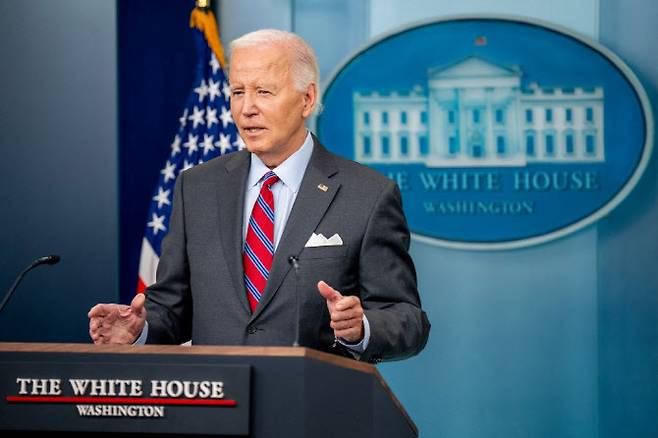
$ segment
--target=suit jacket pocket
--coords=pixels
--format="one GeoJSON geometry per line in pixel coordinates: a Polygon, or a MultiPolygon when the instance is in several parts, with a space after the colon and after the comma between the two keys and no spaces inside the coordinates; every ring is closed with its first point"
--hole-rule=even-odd
{"type": "Polygon", "coordinates": [[[300,255],[300,259],[309,259],[328,258],[332,258],[345,257],[347,253],[348,245],[342,245],[340,246],[331,246],[309,247],[304,248],[300,255]]]}

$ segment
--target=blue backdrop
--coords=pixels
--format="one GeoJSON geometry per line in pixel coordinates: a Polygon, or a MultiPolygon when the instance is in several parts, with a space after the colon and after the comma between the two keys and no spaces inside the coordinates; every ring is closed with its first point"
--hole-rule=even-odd
{"type": "Polygon", "coordinates": [[[178,121],[193,83],[196,54],[192,32],[189,26],[189,17],[194,5],[194,0],[168,0],[158,3],[157,7],[150,1],[119,0],[117,4],[119,86],[118,90],[119,122],[119,174],[120,274],[119,291],[122,302],[129,302],[136,290],[141,243],[145,231],[148,213],[149,201],[157,184],[160,171],[170,153],[170,147],[179,126],[178,121]]]}

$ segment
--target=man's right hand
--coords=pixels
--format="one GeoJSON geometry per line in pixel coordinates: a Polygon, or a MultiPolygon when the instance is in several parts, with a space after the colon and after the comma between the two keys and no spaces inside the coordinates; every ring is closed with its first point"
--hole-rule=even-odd
{"type": "Polygon", "coordinates": [[[95,344],[132,344],[139,336],[144,328],[146,319],[145,298],[145,294],[141,293],[135,296],[130,305],[108,304],[97,304],[89,311],[88,316],[90,320],[89,327],[89,333],[95,344]]]}

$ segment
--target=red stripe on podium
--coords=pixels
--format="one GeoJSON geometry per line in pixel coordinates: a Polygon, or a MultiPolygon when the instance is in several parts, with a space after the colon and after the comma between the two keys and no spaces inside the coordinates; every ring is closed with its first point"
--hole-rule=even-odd
{"type": "Polygon", "coordinates": [[[199,399],[158,398],[132,398],[110,397],[68,397],[46,396],[7,396],[6,400],[11,403],[65,403],[74,404],[78,403],[91,404],[122,404],[145,405],[172,405],[219,406],[232,407],[237,406],[237,401],[233,400],[199,399]]]}

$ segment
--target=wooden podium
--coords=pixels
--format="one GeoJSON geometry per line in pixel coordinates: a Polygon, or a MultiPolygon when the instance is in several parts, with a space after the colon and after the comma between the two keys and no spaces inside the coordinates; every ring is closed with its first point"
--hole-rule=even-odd
{"type": "Polygon", "coordinates": [[[301,347],[128,346],[110,346],[83,344],[0,343],[0,430],[60,431],[135,434],[168,434],[172,436],[208,435],[270,437],[417,437],[416,427],[374,366],[301,347]]]}

